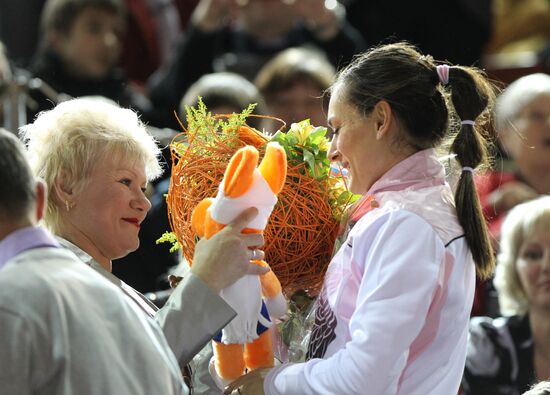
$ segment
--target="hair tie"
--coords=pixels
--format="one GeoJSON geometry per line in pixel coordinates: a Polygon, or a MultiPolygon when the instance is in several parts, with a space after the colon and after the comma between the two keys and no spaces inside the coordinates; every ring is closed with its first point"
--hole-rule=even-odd
{"type": "Polygon", "coordinates": [[[449,72],[450,66],[445,64],[441,65],[436,66],[436,71],[439,78],[439,80],[442,85],[446,85],[449,81],[449,72]]]}
{"type": "Polygon", "coordinates": [[[462,122],[461,120],[461,125],[469,125],[473,126],[475,125],[475,121],[471,120],[463,120],[462,122]]]}
{"type": "Polygon", "coordinates": [[[469,172],[473,174],[474,173],[474,169],[471,167],[466,166],[462,167],[462,172],[469,172]]]}

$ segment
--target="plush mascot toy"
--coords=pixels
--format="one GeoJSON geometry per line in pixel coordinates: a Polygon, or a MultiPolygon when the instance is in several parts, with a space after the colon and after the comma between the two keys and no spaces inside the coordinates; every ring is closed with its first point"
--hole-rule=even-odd
{"type": "MultiPolygon", "coordinates": [[[[286,302],[283,296],[280,283],[273,271],[261,275],[246,275],[232,285],[222,290],[220,294],[229,305],[237,312],[237,316],[213,340],[214,362],[211,366],[211,373],[220,388],[244,374],[245,368],[250,370],[273,366],[274,358],[271,336],[269,329],[272,325],[270,318],[281,318],[286,312],[286,302]]],[[[208,238],[220,230],[244,210],[250,207],[256,207],[259,212],[257,216],[242,233],[262,233],[269,217],[277,201],[276,195],[282,190],[285,181],[287,167],[285,150],[277,143],[268,143],[263,160],[258,167],[259,154],[255,147],[246,146],[238,150],[233,156],[227,168],[216,197],[204,199],[195,208],[192,215],[192,227],[199,236],[208,238]]],[[[268,265],[263,261],[252,261],[259,265],[268,265]]]]}

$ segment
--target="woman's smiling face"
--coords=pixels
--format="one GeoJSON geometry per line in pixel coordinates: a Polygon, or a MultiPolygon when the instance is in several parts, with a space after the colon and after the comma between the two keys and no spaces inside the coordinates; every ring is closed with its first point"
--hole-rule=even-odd
{"type": "Polygon", "coordinates": [[[375,175],[379,173],[377,167],[378,147],[380,143],[376,138],[375,123],[371,115],[366,117],[362,115],[347,101],[342,88],[337,86],[333,91],[330,99],[328,113],[328,123],[334,133],[328,157],[333,161],[337,161],[348,170],[349,188],[353,193],[362,194],[366,192],[376,180],[375,175]]]}
{"type": "Polygon", "coordinates": [[[539,309],[550,310],[550,224],[544,224],[536,227],[524,240],[519,250],[516,262],[516,268],[520,282],[525,293],[531,309],[539,309]]]}
{"type": "Polygon", "coordinates": [[[139,247],[139,240],[138,236],[141,223],[144,219],[151,205],[144,192],[147,184],[147,179],[143,163],[131,159],[126,155],[105,155],[95,166],[87,183],[76,193],[70,210],[66,218],[70,222],[71,236],[71,241],[99,261],[111,260],[122,257],[135,250],[139,247]]]}

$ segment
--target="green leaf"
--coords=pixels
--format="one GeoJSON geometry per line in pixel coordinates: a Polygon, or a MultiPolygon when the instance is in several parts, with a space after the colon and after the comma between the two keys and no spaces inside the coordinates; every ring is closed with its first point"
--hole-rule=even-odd
{"type": "Polygon", "coordinates": [[[327,132],[327,128],[323,127],[316,127],[313,132],[309,135],[306,141],[306,145],[311,146],[311,145],[318,146],[322,141],[324,139],[327,132]]]}
{"type": "Polygon", "coordinates": [[[315,177],[316,173],[316,169],[315,158],[313,154],[308,150],[304,148],[303,153],[304,161],[307,165],[309,172],[312,177],[315,177]]]}
{"type": "Polygon", "coordinates": [[[167,242],[171,243],[172,245],[170,249],[170,252],[174,252],[179,249],[181,247],[174,232],[164,232],[162,236],[158,239],[156,240],[156,244],[167,242]]]}
{"type": "Polygon", "coordinates": [[[290,133],[289,132],[286,136],[286,140],[288,145],[290,146],[294,146],[298,143],[298,139],[297,138],[294,134],[290,133]]]}

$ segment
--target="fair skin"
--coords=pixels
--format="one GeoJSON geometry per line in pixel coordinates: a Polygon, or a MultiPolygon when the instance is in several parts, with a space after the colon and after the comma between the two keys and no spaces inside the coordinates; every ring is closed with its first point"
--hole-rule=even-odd
{"type": "MultiPolygon", "coordinates": [[[[145,194],[147,179],[144,164],[139,161],[129,159],[129,155],[119,155],[111,153],[102,156],[93,169],[87,182],[81,190],[74,190],[63,182],[62,176],[58,178],[54,186],[62,219],[57,234],[80,248],[91,256],[108,271],[112,271],[112,260],[125,256],[139,247],[139,228],[151,205],[145,194]],[[69,211],[65,206],[65,202],[69,203],[69,211]]],[[[263,236],[258,234],[241,235],[241,232],[257,214],[257,210],[252,208],[244,212],[218,234],[207,240],[201,240],[196,247],[191,271],[211,288],[218,291],[230,285],[245,274],[254,274],[261,275],[270,270],[250,263],[250,250],[262,246],[264,242],[263,236]],[[228,257],[232,259],[228,265],[228,257]]]]}
{"type": "Polygon", "coordinates": [[[92,170],[88,181],[81,190],[77,191],[71,189],[60,180],[55,186],[61,201],[60,210],[63,216],[58,235],[78,246],[90,255],[108,271],[112,270],[111,261],[126,255],[139,247],[139,240],[138,236],[141,223],[144,219],[151,205],[145,194],[147,183],[144,164],[127,158],[121,158],[117,155],[105,155],[92,170]],[[67,211],[65,205],[66,200],[72,207],[67,211]]]}
{"type": "Polygon", "coordinates": [[[489,198],[495,208],[496,212],[505,212],[518,204],[536,197],[541,194],[550,193],[550,145],[550,94],[548,95],[540,95],[527,104],[513,121],[512,126],[500,132],[500,141],[513,160],[526,183],[520,182],[512,182],[496,190],[489,198]]]}
{"type": "Polygon", "coordinates": [[[291,86],[288,90],[277,92],[266,98],[267,105],[271,111],[271,115],[282,119],[288,124],[306,119],[310,119],[312,125],[318,126],[325,125],[326,119],[326,115],[323,109],[323,105],[321,97],[322,93],[320,89],[312,83],[307,80],[302,82],[297,82],[291,86]]]}
{"type": "Polygon", "coordinates": [[[354,106],[349,103],[341,86],[336,86],[330,99],[328,113],[328,123],[334,132],[333,139],[328,153],[330,160],[340,162],[341,166],[348,170],[349,178],[348,188],[355,194],[365,194],[377,180],[391,168],[415,152],[415,150],[402,144],[394,144],[403,133],[390,105],[384,101],[378,102],[370,114],[365,117],[360,114],[354,106]]]}
{"type": "Polygon", "coordinates": [[[83,9],[74,21],[68,33],[53,31],[48,34],[49,41],[53,49],[60,55],[63,60],[68,72],[78,78],[99,80],[105,78],[115,66],[121,53],[125,24],[121,16],[104,9],[88,7],[83,9]]]}
{"type": "Polygon", "coordinates": [[[529,319],[535,345],[534,350],[534,361],[536,376],[541,379],[550,378],[550,339],[549,335],[550,329],[550,227],[545,227],[532,232],[526,237],[521,245],[516,262],[516,268],[520,283],[529,303],[529,319]]]}
{"type": "Polygon", "coordinates": [[[212,32],[220,29],[232,19],[241,25],[243,29],[261,41],[269,41],[284,35],[290,31],[297,19],[301,19],[314,30],[320,40],[328,40],[334,37],[338,32],[340,28],[337,18],[333,11],[326,9],[322,0],[201,0],[195,9],[192,18],[193,23],[202,30],[206,32],[212,32]]]}

